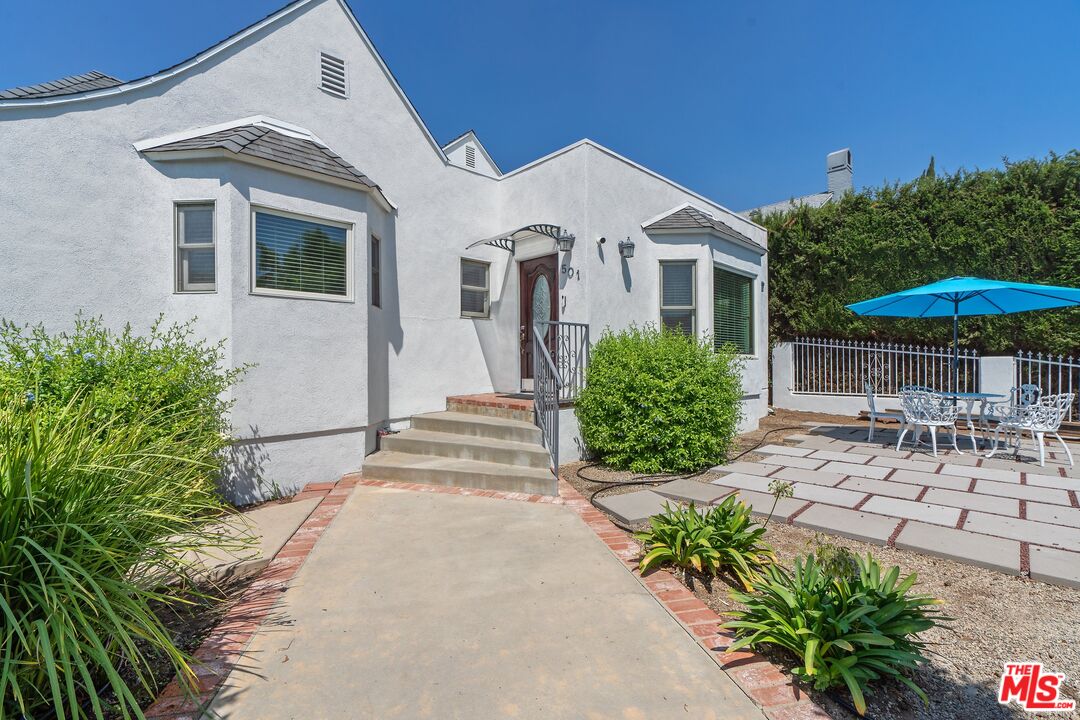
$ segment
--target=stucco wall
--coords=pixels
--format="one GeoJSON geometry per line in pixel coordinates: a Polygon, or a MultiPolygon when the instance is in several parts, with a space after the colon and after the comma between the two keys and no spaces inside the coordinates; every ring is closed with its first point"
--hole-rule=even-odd
{"type": "MultiPolygon", "coordinates": [[[[727,212],[585,143],[497,180],[448,164],[338,0],[318,0],[296,9],[180,74],[117,94],[36,107],[0,106],[0,267],[6,268],[0,318],[67,328],[78,310],[101,315],[109,325],[145,327],[161,313],[171,322],[198,316],[198,330],[210,340],[226,339],[227,362],[256,364],[233,395],[239,471],[229,482],[239,500],[259,495],[254,478],[283,490],[359,467],[380,425],[443,407],[447,394],[519,389],[517,261],[554,250],[548,239],[522,243],[516,257],[487,246],[465,251],[466,244],[528,223],[562,224],[579,238],[573,252],[560,256],[560,317],[590,324],[594,332],[658,318],[657,258],[684,256],[699,259],[699,293],[704,301],[710,262],[742,262],[735,249],[714,240],[644,237],[639,223],[686,200],[718,213],[727,212]],[[370,194],[233,160],[152,161],[136,152],[131,143],[262,114],[307,129],[381,186],[394,207],[386,211],[370,194]],[[251,207],[253,203],[351,224],[353,228],[353,302],[257,296],[251,293],[251,207]],[[175,294],[173,203],[189,199],[216,202],[217,292],[175,294]],[[459,265],[463,255],[491,261],[491,319],[460,318],[459,265]],[[336,98],[317,88],[320,50],[346,60],[350,97],[336,98]],[[370,306],[370,233],[381,238],[381,307],[370,306]],[[629,235],[638,243],[638,255],[627,264],[618,257],[617,241],[629,235]],[[594,243],[601,234],[609,239],[602,249],[594,243]]],[[[763,243],[764,231],[735,215],[727,220],[763,243]]],[[[748,362],[747,393],[760,386],[758,359],[748,362]]],[[[701,331],[711,323],[702,300],[701,331]]],[[[758,323],[765,328],[764,294],[758,323]]]]}

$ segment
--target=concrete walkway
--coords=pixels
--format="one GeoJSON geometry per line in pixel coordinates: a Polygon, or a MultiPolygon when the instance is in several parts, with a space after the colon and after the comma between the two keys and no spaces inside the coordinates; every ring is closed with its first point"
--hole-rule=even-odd
{"type": "Polygon", "coordinates": [[[358,486],[249,646],[247,658],[231,674],[210,709],[221,717],[239,720],[284,720],[292,718],[535,718],[640,719],[688,718],[763,719],[764,715],[572,511],[561,506],[358,486]]]}

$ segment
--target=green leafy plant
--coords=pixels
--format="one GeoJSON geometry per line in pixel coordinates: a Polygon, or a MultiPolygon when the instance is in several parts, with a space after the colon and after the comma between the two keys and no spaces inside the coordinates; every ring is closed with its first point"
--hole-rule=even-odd
{"type": "MultiPolygon", "coordinates": [[[[197,338],[193,321],[167,327],[160,317],[144,336],[135,333],[129,325],[117,334],[106,328],[100,319],[79,315],[71,332],[48,333],[43,326],[21,327],[6,321],[0,324],[0,395],[21,398],[25,409],[33,409],[38,420],[44,423],[53,413],[64,414],[72,398],[79,397],[103,428],[125,423],[139,423],[150,437],[168,437],[174,442],[186,442],[207,453],[205,459],[219,458],[230,439],[228,391],[240,378],[246,368],[226,370],[223,343],[212,344],[197,338]]],[[[206,482],[212,481],[215,473],[208,473],[206,482]]]]}
{"type": "Polygon", "coordinates": [[[143,421],[101,418],[97,406],[77,396],[64,405],[27,408],[25,398],[0,395],[0,584],[0,717],[39,717],[50,712],[60,719],[105,716],[98,691],[110,690],[123,717],[142,717],[127,677],[152,692],[146,652],[161,653],[170,660],[182,682],[193,678],[186,659],[151,608],[152,601],[183,602],[184,590],[196,569],[190,566],[191,553],[209,548],[236,550],[245,544],[219,531],[226,511],[207,480],[216,470],[211,459],[217,442],[197,431],[203,419],[192,412],[156,411],[170,415],[168,424],[155,424],[153,413],[143,421]]]}
{"type": "Polygon", "coordinates": [[[914,573],[901,580],[898,566],[884,572],[871,555],[858,558],[858,574],[852,578],[829,576],[812,555],[796,559],[792,573],[774,564],[761,578],[753,583],[753,593],[732,592],[732,597],[746,608],[724,625],[736,631],[737,638],[728,651],[771,644],[787,649],[802,662],[791,671],[797,677],[819,689],[845,685],[859,714],[866,714],[865,694],[870,683],[889,677],[907,685],[927,703],[926,695],[906,674],[925,661],[923,644],[916,636],[944,619],[936,610],[941,601],[925,595],[908,594],[916,581],[914,573]]]}
{"type": "Polygon", "coordinates": [[[616,333],[606,332],[592,349],[586,383],[575,408],[585,446],[609,466],[644,473],[689,471],[724,462],[735,438],[741,414],[741,362],[730,346],[715,352],[711,341],[648,325],[643,328],[635,327],[616,333]]]}
{"type": "Polygon", "coordinates": [[[635,535],[644,544],[644,554],[639,564],[642,571],[661,565],[668,564],[714,574],[726,569],[731,571],[748,589],[750,581],[758,577],[760,569],[774,560],[773,551],[760,540],[766,529],[751,521],[751,508],[740,502],[733,493],[718,505],[702,512],[691,503],[689,507],[666,505],[664,513],[650,518],[650,529],[635,535]]]}

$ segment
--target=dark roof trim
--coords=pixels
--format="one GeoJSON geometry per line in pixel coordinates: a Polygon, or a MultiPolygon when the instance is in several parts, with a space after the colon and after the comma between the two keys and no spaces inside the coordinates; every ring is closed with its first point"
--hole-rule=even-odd
{"type": "Polygon", "coordinates": [[[761,252],[765,252],[765,248],[747,236],[702,210],[690,204],[684,204],[661,216],[642,225],[642,229],[647,233],[672,233],[703,232],[717,235],[747,246],[761,252]]]}
{"type": "Polygon", "coordinates": [[[150,141],[136,145],[139,151],[160,160],[208,157],[229,157],[258,164],[273,164],[340,183],[346,183],[374,193],[389,210],[391,205],[377,184],[326,146],[313,139],[282,128],[278,129],[263,123],[252,122],[221,129],[212,129],[208,132],[172,139],[165,139],[161,142],[150,141]]]}
{"type": "Polygon", "coordinates": [[[84,74],[70,76],[42,83],[17,87],[6,90],[0,90],[0,99],[7,100],[18,100],[28,98],[53,97],[63,95],[70,95],[88,91],[112,87],[123,84],[121,80],[97,71],[91,71],[84,74]]]}

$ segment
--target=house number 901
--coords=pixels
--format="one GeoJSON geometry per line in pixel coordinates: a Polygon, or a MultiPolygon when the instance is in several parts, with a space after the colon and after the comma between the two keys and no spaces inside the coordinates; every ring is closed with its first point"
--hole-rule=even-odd
{"type": "Polygon", "coordinates": [[[577,275],[580,279],[580,273],[575,270],[572,266],[566,265],[562,265],[561,270],[562,274],[567,276],[568,279],[573,279],[577,275]]]}

